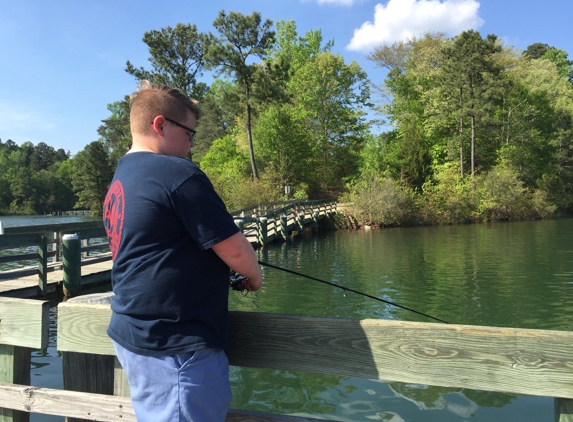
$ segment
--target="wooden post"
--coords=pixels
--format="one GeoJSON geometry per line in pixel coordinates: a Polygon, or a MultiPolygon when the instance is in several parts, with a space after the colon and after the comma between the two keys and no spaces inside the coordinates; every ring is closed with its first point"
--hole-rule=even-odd
{"type": "Polygon", "coordinates": [[[47,253],[48,255],[47,246],[47,237],[43,235],[38,235],[38,259],[39,287],[40,291],[43,296],[47,294],[47,253]]]}
{"type": "Polygon", "coordinates": [[[287,217],[286,215],[281,215],[280,218],[280,225],[281,237],[286,240],[288,237],[287,217]]]}
{"type": "MultiPolygon", "coordinates": [[[[86,239],[82,239],[81,242],[83,247],[88,247],[89,245],[89,238],[84,238],[86,239]]],[[[83,254],[83,257],[89,257],[89,251],[85,251],[83,254]]]]}
{"type": "MultiPolygon", "coordinates": [[[[26,299],[0,298],[0,382],[13,384],[30,385],[31,348],[45,348],[48,344],[49,316],[49,302],[26,299]]],[[[0,407],[0,422],[29,422],[29,413],[0,407]]]]}
{"type": "MultiPolygon", "coordinates": [[[[63,378],[65,390],[101,394],[113,395],[115,390],[114,384],[115,366],[116,368],[115,356],[84,353],[68,352],[63,352],[63,378]]],[[[104,304],[109,304],[114,293],[108,292],[82,296],[70,300],[69,302],[82,302],[104,304]]],[[[88,422],[88,420],[75,418],[66,418],[68,422],[88,422]]]]}
{"type": "Polygon", "coordinates": [[[257,231],[257,240],[260,245],[262,245],[266,244],[267,237],[268,221],[267,217],[260,217],[258,226],[257,231]]]}
{"type": "Polygon", "coordinates": [[[573,422],[573,399],[554,398],[554,403],[555,415],[554,422],[573,422]]]}
{"type": "Polygon", "coordinates": [[[297,216],[298,231],[302,233],[304,230],[304,222],[305,216],[304,214],[299,212],[297,216]]]}
{"type": "Polygon", "coordinates": [[[244,220],[240,219],[235,219],[234,221],[237,226],[241,232],[242,233],[244,233],[244,220]]]}
{"type": "Polygon", "coordinates": [[[52,251],[54,252],[53,261],[54,263],[57,262],[61,261],[60,248],[60,233],[58,232],[54,232],[53,235],[52,251]]]}
{"type": "Polygon", "coordinates": [[[318,231],[319,223],[318,225],[319,218],[319,214],[318,212],[314,212],[312,215],[312,222],[311,226],[313,231],[318,231]]]}
{"type": "Polygon", "coordinates": [[[80,240],[78,234],[67,234],[62,237],[63,249],[63,289],[65,298],[68,298],[78,293],[81,289],[81,253],[80,240]]]}
{"type": "MultiPolygon", "coordinates": [[[[31,348],[5,345],[0,344],[0,382],[11,383],[25,385],[30,385],[31,348]]],[[[0,408],[0,422],[29,422],[29,413],[10,409],[0,408]]]]}

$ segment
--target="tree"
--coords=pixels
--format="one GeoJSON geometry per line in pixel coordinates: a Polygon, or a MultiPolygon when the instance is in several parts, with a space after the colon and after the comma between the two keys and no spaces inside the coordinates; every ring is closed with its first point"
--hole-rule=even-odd
{"type": "Polygon", "coordinates": [[[255,127],[257,153],[263,166],[264,171],[276,179],[276,183],[281,186],[293,185],[293,195],[299,191],[299,195],[305,196],[307,192],[303,188],[312,182],[310,169],[312,160],[310,132],[305,128],[304,121],[300,119],[296,112],[290,104],[286,104],[280,107],[271,106],[266,112],[261,115],[255,127]]]}
{"type": "Polygon", "coordinates": [[[125,71],[140,80],[146,79],[178,88],[187,95],[202,101],[206,90],[206,84],[197,82],[197,78],[202,76],[205,66],[205,55],[210,39],[208,35],[198,32],[196,25],[184,24],[179,23],[173,28],[169,26],[158,31],[156,30],[149,31],[144,34],[143,40],[149,47],[150,56],[149,60],[152,66],[151,72],[141,67],[137,69],[128,60],[125,71]]]}
{"type": "Polygon", "coordinates": [[[110,183],[113,177],[113,169],[109,162],[109,158],[107,150],[103,143],[99,141],[94,141],[89,144],[73,158],[74,170],[72,178],[73,189],[78,198],[75,208],[88,208],[94,213],[101,213],[103,209],[103,203],[110,183]]]}
{"type": "Polygon", "coordinates": [[[127,152],[131,146],[132,140],[130,129],[130,109],[129,96],[125,96],[123,100],[108,104],[107,109],[112,115],[106,119],[102,120],[103,125],[98,127],[97,131],[100,136],[100,140],[108,149],[112,151],[110,159],[114,167],[117,165],[118,159],[127,152]]]}
{"type": "MultiPolygon", "coordinates": [[[[501,52],[501,47],[497,42],[496,35],[489,35],[485,41],[477,31],[470,30],[462,33],[443,48],[441,83],[446,100],[447,107],[444,111],[453,113],[459,123],[460,145],[460,164],[461,172],[463,176],[463,161],[464,120],[469,119],[470,123],[470,152],[471,174],[473,178],[476,166],[475,153],[477,132],[480,127],[484,128],[489,124],[488,119],[492,114],[495,98],[500,93],[497,84],[501,70],[493,58],[494,54],[501,52]]],[[[486,156],[487,144],[482,142],[482,162],[488,163],[486,156]]]]}
{"type": "Polygon", "coordinates": [[[363,146],[367,128],[365,108],[371,106],[369,102],[370,95],[369,86],[366,74],[356,62],[345,64],[341,56],[330,53],[320,53],[314,59],[301,66],[291,78],[288,84],[289,90],[293,96],[294,112],[298,114],[297,118],[301,120],[309,134],[306,139],[313,139],[310,149],[313,159],[313,167],[321,169],[319,184],[323,190],[327,186],[341,189],[344,178],[356,174],[358,170],[359,153],[363,146]]]}
{"type": "Polygon", "coordinates": [[[246,109],[246,125],[252,174],[255,181],[258,177],[253,146],[252,127],[252,89],[257,77],[257,73],[261,71],[260,65],[247,63],[253,55],[262,60],[266,58],[268,49],[273,45],[275,33],[271,30],[273,22],[269,19],[263,22],[260,13],[254,12],[249,16],[236,12],[231,12],[227,15],[222,9],[213,24],[220,36],[210,46],[207,56],[208,67],[235,78],[236,83],[244,90],[246,109]]]}
{"type": "Polygon", "coordinates": [[[560,75],[567,77],[568,81],[573,83],[573,61],[568,59],[568,53],[562,50],[554,48],[551,48],[540,58],[548,60],[555,64],[557,68],[560,75]]]}
{"type": "Polygon", "coordinates": [[[542,43],[537,42],[528,46],[526,50],[523,53],[523,55],[530,59],[534,60],[540,58],[551,48],[548,44],[542,43]]]}
{"type": "Polygon", "coordinates": [[[197,133],[195,143],[195,147],[191,150],[193,162],[199,163],[209,150],[214,141],[223,137],[231,133],[236,124],[236,116],[240,107],[239,101],[235,92],[236,88],[232,83],[220,79],[216,79],[209,88],[202,103],[200,104],[203,114],[196,127],[197,133]]]}
{"type": "Polygon", "coordinates": [[[60,157],[53,147],[49,146],[43,142],[39,142],[34,148],[30,156],[30,164],[29,166],[32,171],[37,172],[41,170],[46,170],[51,166],[58,162],[60,157]]]}
{"type": "Polygon", "coordinates": [[[379,67],[387,68],[389,72],[384,85],[379,89],[386,101],[376,109],[388,117],[395,129],[385,135],[379,148],[383,153],[380,171],[389,171],[393,178],[402,184],[420,191],[423,185],[432,175],[434,166],[441,163],[445,150],[444,127],[446,120],[442,112],[442,98],[434,92],[441,63],[441,50],[445,41],[443,32],[428,32],[419,37],[414,37],[388,45],[382,45],[374,49],[368,57],[379,67]]]}

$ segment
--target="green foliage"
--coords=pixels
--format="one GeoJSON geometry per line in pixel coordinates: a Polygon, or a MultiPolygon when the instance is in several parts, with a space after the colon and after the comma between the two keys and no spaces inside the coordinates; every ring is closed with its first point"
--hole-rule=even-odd
{"type": "Polygon", "coordinates": [[[201,162],[201,168],[208,176],[212,182],[215,189],[230,210],[239,209],[258,202],[270,202],[279,200],[279,196],[282,189],[281,185],[277,185],[275,178],[269,177],[269,173],[265,173],[257,182],[248,176],[248,156],[238,148],[235,135],[231,134],[214,141],[212,146],[201,162]]]}
{"type": "Polygon", "coordinates": [[[547,44],[537,42],[528,46],[526,50],[522,53],[526,58],[534,60],[537,59],[541,58],[551,47],[547,44]]]}
{"type": "Polygon", "coordinates": [[[265,172],[273,174],[278,184],[283,185],[303,182],[308,183],[312,181],[307,179],[309,174],[307,170],[311,160],[309,134],[296,112],[290,105],[284,105],[280,109],[273,106],[260,116],[254,131],[257,140],[256,149],[259,160],[265,172]]]}
{"type": "Polygon", "coordinates": [[[394,179],[384,177],[376,173],[369,173],[363,175],[352,188],[349,198],[354,206],[354,213],[357,218],[365,224],[369,225],[384,226],[397,226],[409,223],[411,219],[414,208],[414,196],[412,192],[399,186],[394,179]]]}
{"type": "Polygon", "coordinates": [[[491,171],[484,175],[478,183],[480,187],[480,203],[478,213],[482,219],[487,221],[517,219],[527,218],[531,216],[526,201],[526,191],[516,172],[502,165],[491,168],[491,171]]]}
{"type": "Polygon", "coordinates": [[[109,161],[109,155],[107,150],[103,143],[99,141],[94,141],[89,144],[73,158],[74,170],[72,174],[72,181],[73,189],[78,198],[75,208],[86,208],[91,210],[93,214],[97,215],[102,213],[103,207],[103,203],[109,186],[113,177],[113,168],[109,161]]]}
{"type": "Polygon", "coordinates": [[[106,119],[102,120],[103,125],[99,126],[97,132],[101,136],[100,140],[111,152],[110,159],[115,169],[119,160],[131,147],[132,142],[129,119],[130,113],[129,96],[126,95],[123,100],[108,104],[107,109],[112,115],[106,119]]]}
{"type": "Polygon", "coordinates": [[[38,214],[71,209],[75,203],[74,198],[69,196],[64,185],[57,177],[57,171],[64,163],[69,162],[67,154],[62,150],[56,150],[42,142],[35,146],[30,142],[26,142],[19,146],[10,140],[5,143],[0,142],[0,211],[13,214],[38,214]]]}
{"type": "Polygon", "coordinates": [[[202,100],[206,90],[205,83],[197,83],[197,78],[202,76],[205,66],[205,56],[207,48],[212,41],[208,35],[198,32],[195,25],[178,23],[174,29],[170,26],[159,31],[155,30],[149,31],[144,34],[143,41],[148,45],[150,56],[149,60],[152,66],[151,72],[141,67],[137,69],[128,60],[125,71],[140,80],[146,79],[178,88],[189,96],[202,100]]]}
{"type": "Polygon", "coordinates": [[[200,163],[203,158],[209,150],[214,140],[222,138],[231,132],[235,127],[236,123],[235,116],[240,113],[240,106],[236,93],[236,86],[227,81],[216,79],[209,88],[201,105],[203,115],[196,125],[197,134],[194,140],[196,146],[191,150],[193,162],[200,163]]]}
{"type": "Polygon", "coordinates": [[[255,159],[251,126],[252,112],[252,100],[257,97],[257,90],[253,87],[265,85],[261,67],[255,63],[249,63],[249,59],[253,56],[263,60],[266,56],[268,49],[272,47],[274,40],[274,33],[271,29],[272,21],[268,19],[263,23],[259,12],[253,12],[250,16],[231,11],[228,15],[222,9],[213,23],[213,25],[220,35],[218,39],[212,36],[212,40],[206,57],[208,68],[217,69],[219,73],[233,77],[236,83],[243,88],[245,95],[244,101],[246,105],[246,125],[252,174],[255,181],[259,178],[255,159]]]}
{"type": "Polygon", "coordinates": [[[479,205],[479,199],[477,194],[473,188],[470,178],[460,176],[460,169],[455,165],[445,165],[440,168],[434,173],[433,180],[427,182],[423,187],[423,198],[421,202],[421,217],[423,222],[427,224],[451,224],[469,222],[475,220],[476,216],[476,211],[479,205]]]}
{"type": "Polygon", "coordinates": [[[541,58],[548,60],[554,63],[560,75],[566,77],[569,81],[573,83],[573,61],[568,59],[568,53],[562,50],[554,48],[549,48],[541,58]]]}

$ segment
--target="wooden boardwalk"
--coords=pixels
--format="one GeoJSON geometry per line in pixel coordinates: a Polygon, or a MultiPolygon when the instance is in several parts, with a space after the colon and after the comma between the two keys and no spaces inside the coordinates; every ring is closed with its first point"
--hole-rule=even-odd
{"type": "MultiPolygon", "coordinates": [[[[31,298],[43,296],[39,284],[39,278],[38,274],[34,274],[13,279],[0,280],[0,296],[18,298],[31,298]]],[[[87,288],[110,281],[111,277],[112,260],[101,262],[89,263],[89,259],[82,264],[82,287],[87,288]]],[[[52,294],[62,290],[64,274],[62,269],[53,269],[55,270],[47,273],[47,294],[52,294]]]]}
{"type": "MultiPolygon", "coordinates": [[[[41,297],[61,291],[64,284],[64,275],[62,259],[63,234],[76,234],[83,244],[79,250],[83,256],[81,260],[81,290],[111,281],[112,263],[103,222],[90,222],[27,227],[5,228],[5,235],[0,235],[0,249],[16,249],[22,247],[37,247],[37,253],[30,253],[0,257],[0,262],[23,261],[38,260],[38,265],[0,272],[0,296],[18,298],[34,298],[41,297]]],[[[320,220],[327,219],[336,212],[336,202],[329,200],[299,201],[261,204],[231,213],[237,225],[254,247],[261,246],[277,240],[283,240],[301,233],[305,230],[318,230],[320,220]]]]}

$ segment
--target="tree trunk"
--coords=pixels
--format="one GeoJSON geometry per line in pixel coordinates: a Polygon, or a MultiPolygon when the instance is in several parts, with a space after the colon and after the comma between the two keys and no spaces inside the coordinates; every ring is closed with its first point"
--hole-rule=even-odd
{"type": "Polygon", "coordinates": [[[463,154],[463,117],[460,117],[460,124],[459,128],[460,140],[460,166],[461,176],[463,179],[464,175],[463,154]]]}
{"type": "Polygon", "coordinates": [[[471,118],[471,172],[472,180],[474,175],[475,169],[475,116],[472,115],[471,118]]]}
{"type": "Polygon", "coordinates": [[[250,100],[250,90],[248,84],[246,87],[247,111],[247,130],[249,150],[250,159],[253,177],[256,182],[258,179],[258,174],[256,166],[253,146],[251,126],[251,107],[249,102],[250,100]]]}

